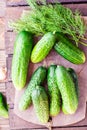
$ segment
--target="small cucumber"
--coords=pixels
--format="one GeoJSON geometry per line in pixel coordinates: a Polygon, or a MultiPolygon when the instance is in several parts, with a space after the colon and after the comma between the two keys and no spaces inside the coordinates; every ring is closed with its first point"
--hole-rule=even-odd
{"type": "Polygon", "coordinates": [[[48,87],[48,91],[50,99],[50,114],[51,116],[55,116],[60,112],[61,102],[61,97],[60,92],[57,85],[56,80],[55,71],[57,66],[55,65],[51,65],[48,69],[47,79],[48,87]]]}
{"type": "Polygon", "coordinates": [[[19,105],[19,110],[23,111],[24,110],[25,110],[30,106],[32,101],[31,96],[32,90],[38,85],[42,84],[44,80],[46,77],[46,68],[41,66],[42,67],[37,68],[35,72],[33,74],[27,88],[26,89],[20,100],[19,105]]]}
{"type": "Polygon", "coordinates": [[[31,56],[31,60],[33,63],[37,63],[42,61],[48,54],[54,45],[56,38],[54,34],[50,32],[46,34],[42,37],[42,38],[35,46],[33,49],[31,56]]]}
{"type": "Polygon", "coordinates": [[[69,73],[66,69],[65,67],[61,66],[57,66],[56,72],[56,76],[57,84],[61,94],[62,98],[62,111],[66,114],[74,114],[76,112],[78,105],[78,98],[76,90],[75,85],[72,78],[69,73]]]}
{"type": "Polygon", "coordinates": [[[72,45],[71,41],[68,41],[70,40],[63,35],[64,34],[58,33],[56,34],[59,41],[59,42],[55,44],[54,48],[58,54],[59,54],[69,61],[75,64],[83,64],[84,63],[86,58],[85,59],[85,55],[83,51],[82,51],[77,47],[73,44],[72,45]]]}
{"type": "Polygon", "coordinates": [[[40,86],[36,86],[36,87],[32,92],[32,99],[35,111],[36,111],[36,114],[38,118],[41,123],[47,123],[49,119],[49,106],[48,97],[44,88],[40,86]]]}
{"type": "Polygon", "coordinates": [[[29,32],[23,31],[19,33],[16,40],[14,48],[14,52],[12,62],[12,80],[14,85],[16,89],[20,90],[21,89],[25,86],[26,82],[27,75],[29,62],[32,49],[33,39],[32,41],[33,37],[32,36],[29,32]]]}
{"type": "Polygon", "coordinates": [[[67,69],[71,76],[75,85],[76,90],[78,98],[79,100],[79,93],[78,82],[78,78],[76,73],[74,69],[70,68],[67,68],[67,69]]]}
{"type": "Polygon", "coordinates": [[[4,98],[1,92],[0,94],[0,116],[6,118],[8,118],[8,112],[7,107],[4,101],[4,98]]]}

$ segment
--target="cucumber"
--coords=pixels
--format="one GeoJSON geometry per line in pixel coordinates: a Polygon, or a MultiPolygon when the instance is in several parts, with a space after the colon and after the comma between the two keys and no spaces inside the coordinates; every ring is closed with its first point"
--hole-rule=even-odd
{"type": "Polygon", "coordinates": [[[75,64],[83,64],[85,61],[86,60],[84,52],[82,51],[77,47],[73,44],[72,45],[71,41],[68,41],[70,40],[63,35],[64,34],[58,33],[56,34],[59,41],[59,42],[55,44],[54,48],[58,54],[59,54],[69,61],[75,64]]]}
{"type": "Polygon", "coordinates": [[[55,71],[57,66],[55,65],[51,65],[48,69],[47,79],[48,87],[48,91],[50,102],[50,114],[51,116],[55,116],[60,112],[61,102],[61,97],[60,92],[57,85],[56,80],[55,71]]]}
{"type": "Polygon", "coordinates": [[[40,67],[39,66],[33,74],[27,88],[26,89],[19,102],[19,110],[22,111],[27,109],[31,104],[32,103],[31,94],[34,88],[38,85],[42,84],[44,80],[46,77],[46,68],[41,66],[40,67]]]}
{"type": "Polygon", "coordinates": [[[32,51],[31,57],[31,61],[34,63],[37,63],[42,61],[48,54],[54,45],[56,38],[54,34],[50,32],[46,34],[42,37],[42,38],[34,47],[32,51]]]}
{"type": "Polygon", "coordinates": [[[36,87],[32,92],[32,99],[35,111],[39,121],[44,124],[45,123],[47,123],[49,119],[49,106],[48,97],[44,88],[40,86],[36,86],[36,87]]]}
{"type": "Polygon", "coordinates": [[[78,98],[76,90],[75,85],[72,78],[69,73],[66,69],[65,67],[61,66],[57,66],[56,72],[56,76],[57,84],[61,94],[62,98],[62,110],[64,114],[74,114],[76,111],[78,107],[78,98]]]}
{"type": "Polygon", "coordinates": [[[29,32],[23,31],[19,33],[15,42],[14,48],[14,52],[12,62],[12,80],[14,85],[17,90],[19,90],[23,88],[25,86],[26,82],[27,75],[29,62],[32,49],[33,42],[32,38],[33,38],[31,34],[29,32]]]}
{"type": "Polygon", "coordinates": [[[7,107],[5,103],[4,98],[1,92],[0,94],[0,117],[7,118],[8,118],[8,112],[7,107]]]}
{"type": "Polygon", "coordinates": [[[71,76],[75,85],[76,90],[78,98],[79,101],[79,91],[78,82],[78,78],[76,73],[74,69],[70,68],[67,68],[67,69],[71,76]]]}

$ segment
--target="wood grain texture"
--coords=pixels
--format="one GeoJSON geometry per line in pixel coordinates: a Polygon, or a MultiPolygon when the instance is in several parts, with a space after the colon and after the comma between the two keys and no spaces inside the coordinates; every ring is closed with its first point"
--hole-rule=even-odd
{"type": "Polygon", "coordinates": [[[0,0],[0,17],[4,17],[5,16],[6,4],[6,0],[0,0]]]}
{"type": "Polygon", "coordinates": [[[0,130],[10,130],[9,126],[5,126],[7,127],[0,127],[0,130]]]}
{"type": "Polygon", "coordinates": [[[26,0],[7,0],[7,6],[13,6],[13,5],[15,6],[24,5],[22,6],[27,5],[26,0]]]}
{"type": "Polygon", "coordinates": [[[24,7],[20,6],[22,7],[7,7],[6,10],[6,30],[11,30],[8,26],[8,24],[10,20],[14,21],[21,16],[21,14],[23,10],[27,10],[28,8],[29,7],[24,7]]]}
{"type": "Polygon", "coordinates": [[[14,42],[15,42],[16,34],[13,32],[6,32],[5,39],[6,39],[6,43],[5,47],[6,49],[6,53],[7,55],[12,54],[13,54],[14,42]]]}
{"type": "Polygon", "coordinates": [[[0,130],[1,130],[1,126],[2,127],[6,128],[9,127],[9,120],[7,119],[2,118],[4,119],[0,119],[0,130]]]}
{"type": "Polygon", "coordinates": [[[11,56],[7,58],[7,71],[8,69],[7,74],[7,80],[10,81],[11,81],[11,72],[12,60],[12,56],[11,56]]]}
{"type": "Polygon", "coordinates": [[[0,92],[5,92],[6,91],[5,87],[6,89],[5,84],[6,83],[0,83],[0,92]]]}
{"type": "Polygon", "coordinates": [[[1,50],[0,53],[0,67],[5,67],[6,65],[6,56],[5,51],[1,50]]]}
{"type": "MultiPolygon", "coordinates": [[[[5,49],[5,19],[4,18],[0,18],[0,50],[5,49]]],[[[1,11],[1,10],[0,9],[0,11],[1,11]]]]}
{"type": "Polygon", "coordinates": [[[14,103],[15,93],[15,89],[12,83],[13,82],[7,82],[6,85],[6,90],[7,102],[10,106],[11,104],[11,108],[12,107],[14,103]]]}

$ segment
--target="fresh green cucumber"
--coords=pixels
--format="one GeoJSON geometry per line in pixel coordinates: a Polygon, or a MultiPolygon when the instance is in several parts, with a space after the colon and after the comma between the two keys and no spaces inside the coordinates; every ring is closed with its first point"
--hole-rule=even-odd
{"type": "Polygon", "coordinates": [[[4,101],[4,98],[1,92],[0,94],[0,117],[8,118],[8,111],[6,107],[7,107],[4,101]]]}
{"type": "Polygon", "coordinates": [[[25,110],[30,106],[32,101],[31,96],[32,90],[38,85],[42,84],[44,80],[46,77],[46,68],[41,66],[42,67],[37,68],[35,72],[33,74],[27,88],[26,89],[20,100],[19,105],[19,110],[23,111],[24,110],[25,110]]]}
{"type": "Polygon", "coordinates": [[[78,98],[79,100],[79,93],[78,82],[78,78],[76,73],[74,69],[70,68],[67,68],[67,69],[71,76],[75,85],[76,90],[78,98]]]}
{"type": "Polygon", "coordinates": [[[39,42],[37,43],[33,49],[31,56],[31,61],[34,63],[41,62],[48,54],[54,45],[56,38],[54,34],[50,32],[46,34],[45,34],[39,42]]]}
{"type": "Polygon", "coordinates": [[[82,51],[77,47],[73,44],[72,45],[71,41],[68,41],[70,40],[63,35],[64,34],[58,33],[56,34],[59,41],[59,42],[55,44],[54,48],[58,54],[59,54],[69,61],[75,64],[83,64],[85,61],[85,55],[83,51],[82,51]]]}
{"type": "Polygon", "coordinates": [[[32,92],[32,99],[35,111],[36,111],[36,114],[38,118],[41,123],[47,123],[49,119],[49,106],[48,97],[44,88],[40,86],[36,86],[36,87],[32,92]]]}
{"type": "Polygon", "coordinates": [[[14,85],[16,89],[20,90],[21,89],[25,86],[26,82],[27,75],[29,62],[32,49],[32,42],[33,44],[32,36],[29,32],[23,31],[19,33],[16,40],[14,48],[14,53],[12,61],[12,80],[14,85]]]}
{"type": "Polygon", "coordinates": [[[56,72],[56,76],[57,84],[61,94],[62,98],[62,111],[66,114],[71,114],[75,113],[78,107],[78,98],[76,90],[75,85],[72,78],[66,68],[62,66],[57,66],[56,72]]]}
{"type": "Polygon", "coordinates": [[[47,79],[48,87],[48,91],[50,99],[50,115],[52,116],[56,116],[60,111],[60,109],[61,105],[60,107],[61,103],[61,97],[60,92],[58,88],[56,80],[55,71],[57,66],[55,65],[51,65],[48,69],[47,79]]]}

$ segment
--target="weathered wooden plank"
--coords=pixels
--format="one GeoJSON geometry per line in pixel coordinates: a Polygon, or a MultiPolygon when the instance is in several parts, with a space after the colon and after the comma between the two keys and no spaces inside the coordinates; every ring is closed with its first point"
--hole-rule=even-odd
{"type": "Polygon", "coordinates": [[[1,127],[5,127],[3,128],[9,127],[9,119],[3,119],[5,118],[1,119],[0,120],[0,130],[1,130],[1,127]]]}
{"type": "MultiPolygon", "coordinates": [[[[10,115],[10,128],[13,129],[19,129],[23,128],[21,129],[25,128],[27,130],[28,127],[28,129],[32,128],[30,129],[35,129],[35,128],[39,130],[39,129],[43,128],[41,129],[44,129],[44,127],[39,125],[34,125],[36,124],[29,123],[21,119],[17,116],[14,114],[14,109],[10,109],[10,113],[9,111],[10,115]]],[[[79,129],[83,130],[87,130],[87,114],[85,120],[82,121],[73,125],[70,125],[70,127],[68,126],[61,128],[55,128],[52,130],[60,130],[58,129],[65,130],[63,129],[68,130],[81,130],[79,129]]],[[[47,130],[46,128],[45,130],[47,130]]]]}
{"type": "MultiPolygon", "coordinates": [[[[24,7],[7,7],[6,12],[6,23],[7,21],[6,28],[7,30],[11,30],[8,26],[8,22],[11,20],[15,21],[18,17],[19,18],[23,10],[25,10],[30,9],[26,6],[24,7]]],[[[68,5],[64,5],[70,8],[74,11],[76,9],[80,10],[81,14],[85,16],[87,15],[87,4],[66,4],[68,5]]]]}
{"type": "Polygon", "coordinates": [[[6,16],[5,15],[6,4],[6,0],[0,0],[0,17],[6,16]]]}
{"type": "Polygon", "coordinates": [[[6,91],[5,87],[5,83],[0,83],[0,92],[5,92],[6,91]]]}
{"type": "Polygon", "coordinates": [[[7,58],[7,71],[8,69],[7,74],[8,81],[11,81],[11,71],[12,61],[12,57],[13,56],[7,58]]]}
{"type": "Polygon", "coordinates": [[[1,50],[0,53],[0,67],[5,67],[6,65],[6,56],[5,51],[1,50]]]}
{"type": "Polygon", "coordinates": [[[18,18],[19,18],[23,10],[27,10],[28,8],[29,7],[24,7],[20,6],[22,7],[7,7],[6,10],[6,23],[7,21],[6,28],[7,30],[11,30],[8,26],[8,24],[10,20],[14,21],[18,18]]]}
{"type": "Polygon", "coordinates": [[[6,85],[6,91],[7,103],[12,106],[14,103],[15,93],[15,89],[12,82],[7,82],[6,85]]]}
{"type": "MultiPolygon", "coordinates": [[[[16,6],[23,5],[27,5],[27,4],[26,0],[7,0],[7,5],[10,6],[14,6],[12,5],[16,6]]],[[[71,2],[76,3],[80,3],[81,2],[82,3],[87,2],[87,0],[47,0],[47,2],[50,2],[54,3],[52,2],[56,3],[55,2],[68,3],[73,3],[71,2]]]]}
{"type": "Polygon", "coordinates": [[[10,130],[10,127],[8,126],[4,127],[0,127],[0,130],[10,130]]]}
{"type": "Polygon", "coordinates": [[[6,61],[6,56],[5,51],[1,50],[0,53],[0,82],[6,82],[7,81],[6,77],[7,79],[7,74],[6,61]]]}
{"type": "MultiPolygon", "coordinates": [[[[5,49],[5,19],[4,18],[0,18],[0,50],[3,49],[5,49]]],[[[1,9],[0,11],[1,13],[1,9]]]]}
{"type": "Polygon", "coordinates": [[[13,32],[6,32],[5,39],[6,39],[6,43],[5,47],[6,49],[6,53],[7,55],[12,54],[13,54],[13,50],[14,46],[13,48],[15,40],[16,36],[17,35],[13,32]]]}
{"type": "Polygon", "coordinates": [[[17,6],[22,5],[24,5],[22,6],[27,5],[26,0],[7,0],[7,6],[14,6],[12,5],[16,6],[19,5],[17,6]]]}

